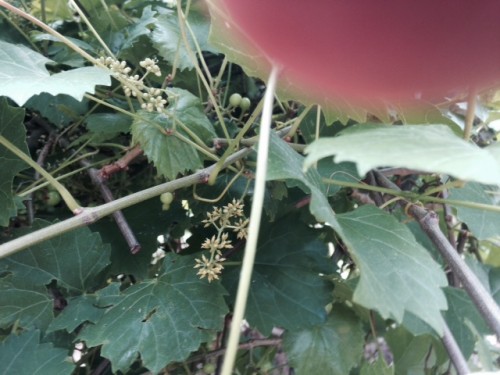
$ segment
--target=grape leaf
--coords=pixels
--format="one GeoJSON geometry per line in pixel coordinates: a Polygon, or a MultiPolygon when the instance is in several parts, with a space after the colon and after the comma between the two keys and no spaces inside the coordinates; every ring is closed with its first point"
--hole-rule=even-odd
{"type": "Polygon", "coordinates": [[[373,363],[364,362],[362,366],[360,371],[360,375],[393,375],[395,370],[393,365],[388,365],[380,355],[377,360],[373,363]]]}
{"type": "Polygon", "coordinates": [[[411,334],[401,326],[391,330],[386,334],[385,338],[391,349],[394,358],[395,374],[426,374],[433,368],[442,364],[449,359],[441,343],[431,335],[425,335],[415,336],[411,334]]]}
{"type": "MultiPolygon", "coordinates": [[[[489,238],[500,235],[500,215],[496,212],[489,211],[482,209],[477,209],[459,206],[455,206],[458,219],[466,224],[476,238],[480,240],[489,238]]],[[[450,189],[449,194],[449,199],[473,202],[492,205],[494,204],[491,196],[486,193],[485,189],[493,190],[494,189],[484,187],[478,183],[470,182],[461,188],[450,189]]]]}
{"type": "Polygon", "coordinates": [[[95,85],[111,85],[110,74],[107,70],[97,67],[84,67],[50,75],[44,65],[53,62],[42,55],[26,47],[7,43],[0,40],[0,79],[3,83],[0,87],[0,94],[10,98],[22,107],[32,96],[45,92],[53,95],[66,94],[82,101],[85,92],[94,92],[95,85]]]}
{"type": "Polygon", "coordinates": [[[75,367],[68,358],[68,354],[66,349],[54,348],[52,344],[44,343],[40,343],[40,332],[37,330],[26,332],[19,336],[12,334],[7,337],[7,339],[0,344],[0,373],[4,374],[15,375],[33,374],[40,375],[46,374],[57,375],[71,375],[75,367]]]}
{"type": "Polygon", "coordinates": [[[418,244],[409,229],[389,214],[373,206],[362,206],[354,211],[336,216],[342,231],[340,235],[348,247],[352,256],[360,270],[360,280],[354,292],[353,301],[365,307],[376,310],[384,318],[391,318],[401,324],[405,311],[411,312],[441,334],[443,329],[443,320],[441,316],[441,311],[447,308],[446,299],[443,292],[440,288],[447,285],[447,280],[443,271],[422,246],[418,244]]]}
{"type": "Polygon", "coordinates": [[[337,163],[344,161],[351,161],[356,163],[360,175],[364,175],[373,168],[385,166],[403,167],[427,172],[447,174],[463,180],[469,180],[487,184],[500,184],[500,165],[492,154],[486,149],[482,149],[458,137],[446,126],[439,125],[371,126],[365,124],[356,126],[336,137],[319,139],[306,148],[307,156],[304,163],[305,167],[309,168],[320,159],[330,156],[334,156],[337,163]]]}
{"type": "Polygon", "coordinates": [[[296,374],[301,375],[318,374],[341,375],[349,374],[351,369],[359,363],[363,352],[364,334],[360,322],[354,313],[343,305],[335,304],[327,321],[323,324],[296,331],[287,332],[284,338],[284,346],[290,362],[293,366],[296,374]]]}
{"type": "Polygon", "coordinates": [[[182,136],[188,137],[182,129],[181,124],[187,127],[205,142],[215,137],[215,132],[210,122],[202,110],[200,100],[186,90],[178,89],[169,89],[169,105],[164,113],[139,111],[132,125],[133,142],[139,143],[150,161],[154,163],[160,174],[170,179],[175,179],[179,173],[183,173],[188,170],[194,170],[202,167],[202,159],[195,148],[175,136],[176,131],[182,136]],[[168,130],[175,132],[169,136],[164,132],[168,130]]]}
{"type": "Polygon", "coordinates": [[[87,116],[86,122],[86,126],[88,130],[94,133],[103,133],[107,134],[120,133],[129,133],[132,121],[130,117],[125,115],[121,113],[94,113],[87,116]]]}
{"type": "Polygon", "coordinates": [[[443,314],[451,331],[462,353],[467,360],[473,352],[476,341],[475,335],[468,326],[467,322],[474,324],[478,332],[488,334],[489,330],[481,316],[464,290],[448,287],[445,291],[448,301],[449,309],[443,314]]]}
{"type": "MultiPolygon", "coordinates": [[[[0,169],[0,226],[7,226],[11,217],[17,216],[17,209],[13,195],[13,180],[17,173],[27,168],[27,165],[10,151],[0,144],[0,161],[3,165],[0,169]]],[[[29,154],[26,142],[26,132],[23,123],[25,111],[20,108],[15,108],[8,105],[6,98],[0,97],[0,135],[7,139],[24,153],[29,154]]]]}
{"type": "MultiPolygon", "coordinates": [[[[319,238],[320,233],[309,228],[304,224],[298,226],[299,218],[290,216],[264,229],[259,238],[258,252],[256,256],[249,299],[247,303],[246,318],[252,327],[256,328],[265,335],[269,334],[274,326],[278,326],[292,330],[299,329],[324,322],[326,318],[325,306],[331,301],[332,284],[320,276],[320,274],[333,274],[335,265],[327,257],[328,252],[326,245],[319,238]]],[[[240,270],[233,268],[225,270],[223,279],[224,285],[235,298],[240,270]]]]}
{"type": "Polygon", "coordinates": [[[144,35],[148,35],[151,33],[150,26],[158,21],[155,16],[157,12],[152,10],[150,4],[144,8],[140,19],[139,19],[132,25],[127,27],[123,32],[126,38],[123,43],[121,47],[121,51],[125,50],[132,47],[139,40],[140,36],[144,35]]]}
{"type": "Polygon", "coordinates": [[[61,95],[53,96],[43,92],[42,94],[34,96],[26,102],[24,106],[39,113],[43,117],[49,120],[54,125],[59,128],[66,126],[70,123],[74,122],[88,110],[88,103],[86,100],[80,101],[75,100],[74,98],[67,95],[61,95]]]}
{"type": "Polygon", "coordinates": [[[168,254],[164,260],[164,273],[155,279],[137,283],[125,290],[118,296],[107,297],[103,302],[107,305],[112,304],[105,312],[102,318],[94,325],[90,325],[83,330],[79,337],[91,347],[103,344],[100,354],[110,360],[114,371],[126,371],[140,353],[144,366],[154,373],[158,373],[163,367],[173,361],[182,361],[203,342],[207,339],[207,331],[220,329],[225,315],[228,311],[223,298],[225,291],[218,282],[209,283],[199,279],[193,267],[195,263],[193,257],[168,254]]]}
{"type": "Polygon", "coordinates": [[[69,333],[73,332],[78,326],[85,322],[90,322],[95,323],[101,318],[105,309],[97,307],[97,297],[94,295],[88,295],[84,294],[67,300],[67,305],[61,313],[52,321],[47,329],[47,332],[51,332],[64,329],[69,333]]]}
{"type": "MultiPolygon", "coordinates": [[[[181,34],[177,12],[169,10],[163,14],[159,15],[155,23],[155,28],[150,36],[154,46],[158,51],[160,56],[167,61],[172,64],[176,62],[178,69],[182,70],[195,68],[193,62],[190,58],[181,34]]],[[[202,51],[218,52],[215,48],[208,43],[208,38],[210,23],[209,17],[196,9],[192,8],[189,12],[187,20],[199,46],[202,51]]],[[[189,42],[189,49],[196,54],[196,46],[190,32],[186,27],[187,38],[189,42]]]]}
{"type": "Polygon", "coordinates": [[[270,140],[268,161],[267,180],[286,180],[288,187],[299,186],[303,191],[311,193],[310,211],[319,222],[326,223],[336,230],[340,230],[335,214],[330,205],[326,196],[328,192],[328,188],[322,183],[320,174],[315,170],[311,169],[306,172],[302,171],[303,158],[286,143],[273,133],[270,140]]]}
{"type": "Polygon", "coordinates": [[[8,278],[6,279],[0,279],[0,327],[7,330],[15,321],[19,327],[28,328],[36,328],[44,331],[48,326],[54,317],[53,308],[53,302],[44,286],[38,286],[34,285],[29,287],[9,282],[8,278]]]}
{"type": "MultiPolygon", "coordinates": [[[[52,280],[56,280],[59,287],[65,288],[74,293],[78,292],[82,293],[94,286],[97,276],[109,263],[110,250],[108,245],[102,243],[99,234],[91,232],[88,228],[84,227],[61,235],[56,238],[34,245],[23,251],[0,260],[0,272],[11,275],[10,281],[18,287],[29,287],[49,284],[52,280]]],[[[40,220],[35,220],[31,232],[51,224],[40,220]]]]}
{"type": "MultiPolygon", "coordinates": [[[[3,277],[0,281],[0,308],[1,316],[0,323],[4,328],[18,321],[21,327],[35,327],[44,331],[54,318],[53,313],[54,297],[49,294],[46,285],[55,280],[58,286],[66,289],[71,293],[82,293],[94,286],[99,274],[109,263],[110,250],[108,245],[102,244],[99,235],[91,232],[88,228],[82,228],[64,234],[56,238],[33,246],[23,251],[0,260],[0,273],[3,277]]],[[[49,223],[40,220],[35,220],[32,230],[38,230],[49,223]]]]}
{"type": "Polygon", "coordinates": [[[489,278],[491,293],[495,301],[500,305],[500,268],[497,267],[492,269],[489,274],[489,278]]]}
{"type": "Polygon", "coordinates": [[[59,21],[62,19],[69,20],[73,18],[73,13],[72,9],[68,6],[68,2],[64,0],[36,0],[31,3],[31,11],[33,15],[42,19],[46,18],[44,22],[48,22],[59,21]]]}
{"type": "Polygon", "coordinates": [[[201,101],[198,97],[183,89],[177,88],[168,88],[168,96],[169,104],[165,111],[171,123],[177,125],[177,129],[182,124],[187,127],[205,142],[211,142],[212,138],[216,136],[216,134],[212,124],[207,117],[203,109],[201,101]]]}

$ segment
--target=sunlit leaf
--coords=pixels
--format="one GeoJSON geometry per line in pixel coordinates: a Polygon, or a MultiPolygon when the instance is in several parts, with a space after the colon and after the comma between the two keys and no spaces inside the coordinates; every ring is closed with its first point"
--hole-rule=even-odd
{"type": "Polygon", "coordinates": [[[9,97],[19,105],[23,105],[33,96],[45,92],[53,95],[64,94],[71,96],[78,100],[82,100],[85,93],[89,92],[93,93],[96,85],[111,85],[110,74],[107,70],[96,67],[85,67],[62,72],[51,75],[45,65],[53,62],[40,54],[26,47],[7,43],[0,40],[0,79],[2,83],[0,87],[0,94],[9,97]]]}
{"type": "Polygon", "coordinates": [[[328,188],[322,183],[320,174],[316,171],[312,169],[305,172],[302,170],[302,166],[304,158],[295,151],[285,142],[273,134],[271,137],[268,160],[267,180],[286,180],[288,187],[297,186],[306,192],[311,192],[310,211],[316,218],[320,222],[326,223],[335,229],[339,229],[335,214],[330,205],[327,198],[328,188]]]}
{"type": "Polygon", "coordinates": [[[441,287],[448,285],[444,272],[428,253],[415,239],[407,227],[385,212],[373,206],[366,205],[346,214],[336,215],[341,228],[341,235],[360,271],[360,280],[354,293],[353,301],[367,308],[375,309],[383,318],[391,318],[398,322],[402,322],[405,311],[411,312],[441,333],[443,328],[443,320],[441,316],[441,311],[447,308],[446,299],[441,287]]]}
{"type": "Polygon", "coordinates": [[[307,169],[320,159],[327,157],[335,156],[335,162],[351,161],[356,163],[360,175],[364,175],[371,169],[384,166],[401,167],[427,172],[447,174],[463,180],[468,180],[488,184],[500,184],[500,165],[487,149],[482,149],[456,136],[447,126],[437,125],[375,126],[359,125],[335,138],[323,138],[316,141],[306,148],[307,156],[304,164],[307,169]]]}

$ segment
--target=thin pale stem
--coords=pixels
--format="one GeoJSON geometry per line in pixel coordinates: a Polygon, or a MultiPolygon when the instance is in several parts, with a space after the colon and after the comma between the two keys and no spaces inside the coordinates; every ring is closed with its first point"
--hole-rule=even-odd
{"type": "Polygon", "coordinates": [[[444,331],[442,339],[443,344],[456,370],[458,375],[465,375],[470,374],[470,371],[467,362],[462,353],[454,337],[447,324],[445,322],[444,327],[444,331]]]}
{"type": "Polygon", "coordinates": [[[477,96],[477,91],[475,88],[471,88],[468,95],[467,104],[467,108],[465,120],[464,130],[464,134],[463,136],[465,140],[469,140],[472,133],[473,126],[475,115],[477,96]]]}
{"type": "Polygon", "coordinates": [[[212,88],[208,82],[205,78],[203,73],[200,68],[195,55],[190,46],[186,31],[186,26],[185,24],[187,21],[186,17],[182,9],[180,0],[177,0],[177,8],[179,19],[179,23],[181,36],[185,45],[186,50],[194,66],[196,71],[199,78],[203,84],[207,92],[209,99],[213,104],[217,117],[224,133],[224,136],[229,139],[230,138],[225,123],[224,118],[217,104],[217,101],[212,91],[212,88]]]}
{"type": "Polygon", "coordinates": [[[113,59],[117,59],[113,53],[109,48],[90,22],[84,13],[77,4],[74,0],[69,0],[69,5],[75,9],[78,14],[85,23],[91,32],[101,45],[109,56],[115,58],[113,59]]]}
{"type": "Polygon", "coordinates": [[[250,287],[252,274],[256,252],[265,192],[265,185],[267,170],[267,160],[268,156],[272,117],[274,94],[278,73],[278,68],[274,66],[269,78],[264,100],[264,105],[260,130],[256,172],[255,187],[249,223],[248,234],[235,304],[231,327],[227,345],[227,349],[222,368],[221,375],[231,375],[235,362],[241,330],[241,325],[243,320],[250,287]]]}
{"type": "Polygon", "coordinates": [[[243,137],[253,124],[257,117],[261,112],[263,105],[264,101],[261,100],[250,117],[239,132],[237,136],[232,140],[228,141],[228,147],[223,154],[214,169],[209,179],[209,185],[214,184],[222,165],[228,156],[232,154],[239,143],[243,137]]]}

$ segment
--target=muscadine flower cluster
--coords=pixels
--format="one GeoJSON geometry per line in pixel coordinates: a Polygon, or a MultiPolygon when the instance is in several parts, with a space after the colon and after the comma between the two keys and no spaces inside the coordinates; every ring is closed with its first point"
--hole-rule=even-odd
{"type": "Polygon", "coordinates": [[[160,89],[147,87],[144,84],[144,80],[149,73],[153,74],[157,76],[161,76],[161,71],[156,60],[149,58],[145,59],[138,64],[147,71],[142,77],[137,74],[131,76],[132,68],[127,65],[126,61],[122,61],[109,57],[99,57],[99,62],[111,70],[117,78],[119,78],[123,86],[123,89],[126,96],[139,98],[141,103],[141,108],[142,108],[150,112],[156,111],[161,113],[164,109],[167,101],[163,96],[164,91],[160,89]]]}
{"type": "Polygon", "coordinates": [[[195,260],[196,263],[194,267],[198,269],[197,275],[201,278],[207,278],[209,282],[218,279],[223,269],[223,263],[226,259],[223,256],[222,250],[234,248],[232,242],[229,238],[229,231],[235,233],[238,239],[244,239],[247,235],[247,229],[249,220],[244,216],[244,205],[242,201],[234,199],[231,203],[222,207],[214,207],[212,211],[207,213],[207,219],[203,220],[204,227],[213,227],[217,230],[217,234],[205,240],[201,247],[210,252],[210,257],[206,256],[202,254],[201,258],[195,260]]]}

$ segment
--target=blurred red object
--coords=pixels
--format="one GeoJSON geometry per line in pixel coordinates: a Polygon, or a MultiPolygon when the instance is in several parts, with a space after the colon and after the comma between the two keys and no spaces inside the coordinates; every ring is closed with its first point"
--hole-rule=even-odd
{"type": "Polygon", "coordinates": [[[282,76],[315,96],[337,97],[361,103],[383,100],[402,102],[411,101],[421,96],[427,99],[440,99],[456,90],[466,90],[472,86],[479,89],[488,88],[500,82],[500,0],[482,0],[478,2],[467,0],[285,0],[221,0],[216,2],[221,4],[231,16],[232,20],[251,42],[267,56],[269,60],[283,67],[282,76]]]}

